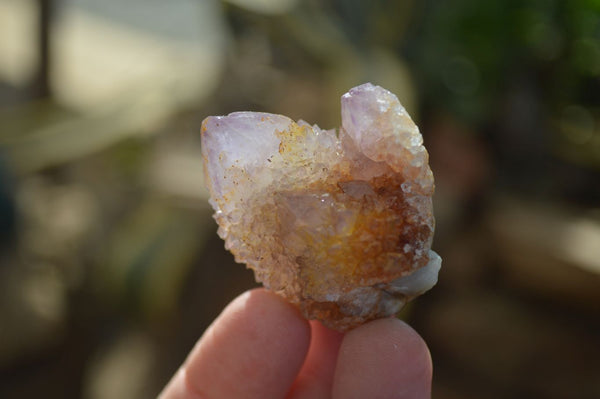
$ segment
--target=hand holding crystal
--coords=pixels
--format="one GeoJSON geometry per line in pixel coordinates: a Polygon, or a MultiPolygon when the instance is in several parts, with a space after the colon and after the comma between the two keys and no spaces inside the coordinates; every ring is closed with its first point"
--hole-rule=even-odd
{"type": "Polygon", "coordinates": [[[412,328],[396,318],[384,318],[366,323],[345,334],[327,329],[318,321],[307,321],[295,307],[274,293],[260,288],[243,294],[234,300],[204,333],[182,366],[158,398],[163,399],[299,399],[430,398],[432,366],[426,343],[412,328]]]}
{"type": "Polygon", "coordinates": [[[237,260],[253,269],[256,277],[269,291],[262,289],[247,292],[232,302],[208,329],[163,393],[162,399],[260,398],[281,399],[429,398],[432,364],[426,344],[410,326],[392,317],[406,302],[435,286],[442,259],[431,249],[434,227],[432,200],[434,184],[421,134],[395,95],[380,87],[364,83],[342,96],[342,125],[339,130],[326,130],[276,114],[245,112],[206,118],[202,126],[202,146],[206,179],[220,235],[237,260]]]}

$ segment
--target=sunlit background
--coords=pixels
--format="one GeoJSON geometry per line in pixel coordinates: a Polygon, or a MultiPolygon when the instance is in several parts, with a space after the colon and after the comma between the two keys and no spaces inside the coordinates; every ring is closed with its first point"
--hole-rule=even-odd
{"type": "Polygon", "coordinates": [[[369,80],[396,93],[422,130],[436,180],[436,250],[444,259],[439,286],[407,307],[402,315],[429,343],[434,363],[434,398],[600,398],[600,0],[425,0],[388,1],[329,0],[0,0],[0,398],[150,398],[160,391],[208,324],[234,296],[255,285],[252,273],[234,262],[217,236],[203,183],[199,130],[203,117],[243,110],[280,113],[328,128],[339,125],[339,96],[350,88],[369,80]]]}

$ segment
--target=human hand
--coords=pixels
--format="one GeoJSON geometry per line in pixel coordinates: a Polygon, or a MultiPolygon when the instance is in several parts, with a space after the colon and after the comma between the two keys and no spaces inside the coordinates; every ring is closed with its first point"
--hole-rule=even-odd
{"type": "Polygon", "coordinates": [[[307,322],[293,306],[275,294],[263,289],[256,289],[243,294],[230,303],[202,336],[182,366],[160,395],[159,399],[284,399],[422,398],[430,398],[432,367],[431,358],[425,342],[413,329],[401,321],[393,318],[375,320],[344,334],[329,330],[316,321],[307,322]]]}

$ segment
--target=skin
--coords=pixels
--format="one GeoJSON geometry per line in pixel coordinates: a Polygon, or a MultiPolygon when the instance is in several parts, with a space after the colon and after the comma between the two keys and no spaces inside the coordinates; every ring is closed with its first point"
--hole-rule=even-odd
{"type": "Polygon", "coordinates": [[[385,399],[408,398],[415,399],[431,397],[432,362],[426,343],[410,326],[394,318],[382,319],[370,322],[344,334],[329,330],[316,321],[307,322],[294,307],[275,294],[262,289],[256,289],[243,294],[231,302],[201,337],[184,363],[160,395],[159,399],[211,399],[224,398],[265,399],[345,399],[362,398],[385,399]]]}

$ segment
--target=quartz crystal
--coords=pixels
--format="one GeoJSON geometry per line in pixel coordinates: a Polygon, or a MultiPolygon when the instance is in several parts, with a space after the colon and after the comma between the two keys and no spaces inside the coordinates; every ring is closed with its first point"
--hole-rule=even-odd
{"type": "Polygon", "coordinates": [[[330,328],[344,331],[370,320],[395,315],[408,300],[428,290],[436,284],[442,259],[430,249],[434,230],[432,203],[434,183],[420,132],[394,94],[378,86],[367,83],[352,89],[342,96],[342,126],[337,130],[325,130],[302,121],[296,122],[282,115],[253,112],[237,112],[224,116],[210,116],[202,123],[202,147],[207,185],[210,192],[219,234],[237,261],[253,269],[257,280],[295,304],[307,319],[317,319],[330,328]]]}

